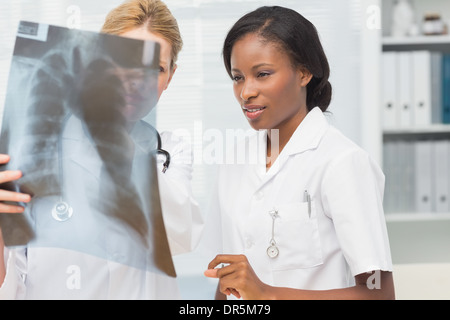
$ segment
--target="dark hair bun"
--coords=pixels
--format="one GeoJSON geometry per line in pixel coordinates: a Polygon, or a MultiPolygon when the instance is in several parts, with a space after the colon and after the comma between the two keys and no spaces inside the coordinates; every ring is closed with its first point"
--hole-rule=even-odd
{"type": "Polygon", "coordinates": [[[313,77],[307,88],[308,92],[307,93],[307,106],[310,111],[315,107],[319,107],[324,113],[329,106],[331,102],[332,96],[332,86],[330,82],[326,79],[320,79],[313,77]]]}

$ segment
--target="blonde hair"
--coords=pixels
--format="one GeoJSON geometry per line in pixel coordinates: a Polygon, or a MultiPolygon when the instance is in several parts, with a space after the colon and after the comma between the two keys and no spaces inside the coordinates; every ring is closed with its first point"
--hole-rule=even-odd
{"type": "Polygon", "coordinates": [[[101,32],[116,35],[120,35],[126,32],[144,25],[148,31],[159,35],[169,42],[172,48],[171,53],[171,68],[173,69],[177,60],[179,52],[181,51],[183,44],[177,21],[168,8],[161,0],[127,0],[119,6],[111,11],[107,16],[101,32]]]}

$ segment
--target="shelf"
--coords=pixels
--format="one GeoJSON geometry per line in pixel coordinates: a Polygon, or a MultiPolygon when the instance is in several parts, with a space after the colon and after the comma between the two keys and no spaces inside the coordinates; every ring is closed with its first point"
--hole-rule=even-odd
{"type": "Polygon", "coordinates": [[[387,222],[398,222],[411,221],[409,222],[416,221],[449,221],[450,219],[450,213],[386,213],[385,216],[387,222]]]}
{"type": "Polygon", "coordinates": [[[413,139],[422,138],[441,138],[450,139],[450,124],[434,124],[429,126],[423,127],[416,127],[394,128],[390,128],[392,129],[387,128],[383,129],[383,134],[384,138],[409,138],[413,139]]]}
{"type": "Polygon", "coordinates": [[[384,134],[390,134],[409,133],[413,133],[418,134],[416,133],[424,134],[445,133],[450,133],[450,124],[434,124],[429,126],[423,127],[416,127],[394,128],[387,128],[383,130],[384,134]]]}
{"type": "Polygon", "coordinates": [[[446,53],[450,53],[450,35],[442,35],[440,36],[428,36],[406,37],[384,37],[382,41],[383,51],[412,51],[421,50],[438,51],[446,53]]]}
{"type": "Polygon", "coordinates": [[[384,37],[382,43],[384,45],[412,45],[427,44],[425,45],[434,44],[450,44],[450,35],[441,35],[439,36],[427,36],[405,37],[384,37]]]}

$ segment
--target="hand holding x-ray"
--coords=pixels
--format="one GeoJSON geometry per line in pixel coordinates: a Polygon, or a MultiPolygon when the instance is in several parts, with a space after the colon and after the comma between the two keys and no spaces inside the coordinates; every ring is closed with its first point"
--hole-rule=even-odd
{"type": "Polygon", "coordinates": [[[139,268],[159,271],[174,276],[174,270],[161,213],[155,158],[157,142],[155,131],[148,121],[148,115],[157,102],[157,88],[159,69],[159,47],[157,43],[26,22],[21,22],[12,61],[0,143],[0,153],[9,154],[12,159],[4,169],[23,171],[23,178],[2,187],[10,190],[28,193],[33,197],[23,216],[0,214],[0,221],[6,246],[26,245],[40,247],[54,247],[77,251],[139,268]]]}

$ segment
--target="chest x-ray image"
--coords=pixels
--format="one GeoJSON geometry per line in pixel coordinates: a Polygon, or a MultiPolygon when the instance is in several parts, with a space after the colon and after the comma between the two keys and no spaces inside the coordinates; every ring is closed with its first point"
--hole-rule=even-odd
{"type": "Polygon", "coordinates": [[[175,274],[162,217],[157,178],[155,156],[158,140],[157,132],[148,120],[151,109],[156,105],[159,68],[159,44],[151,42],[22,21],[19,25],[8,84],[0,143],[0,152],[11,155],[11,161],[4,169],[21,170],[24,176],[16,183],[7,185],[9,189],[29,193],[33,197],[23,216],[0,214],[0,223],[7,246],[23,245],[72,250],[138,268],[161,272],[171,276],[175,274]]]}

